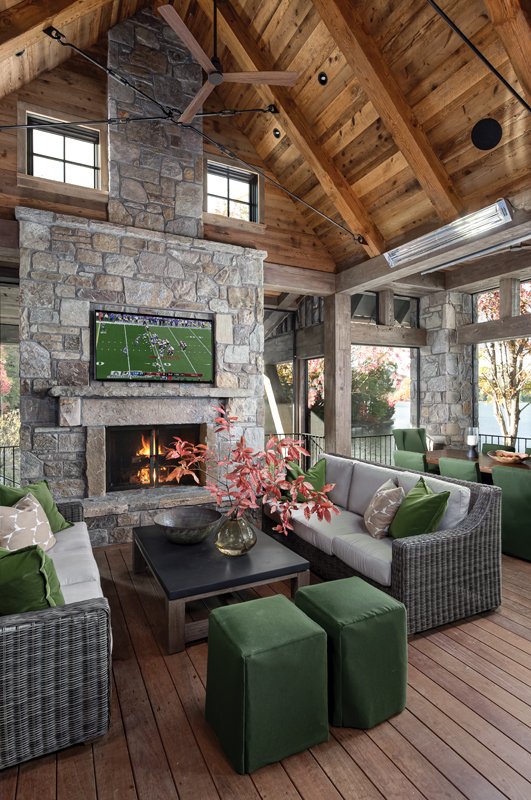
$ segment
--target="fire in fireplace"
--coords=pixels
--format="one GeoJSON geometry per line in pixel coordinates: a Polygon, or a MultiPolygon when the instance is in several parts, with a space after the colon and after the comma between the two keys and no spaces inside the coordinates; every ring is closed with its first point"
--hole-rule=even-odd
{"type": "MultiPolygon", "coordinates": [[[[106,486],[108,491],[177,485],[177,481],[168,478],[178,461],[165,459],[165,453],[177,436],[196,445],[205,440],[203,425],[197,424],[177,425],[107,427],[106,432],[106,486]]],[[[179,485],[197,485],[191,476],[187,476],[180,481],[179,485]]],[[[204,475],[198,470],[199,484],[204,485],[204,475]]]]}

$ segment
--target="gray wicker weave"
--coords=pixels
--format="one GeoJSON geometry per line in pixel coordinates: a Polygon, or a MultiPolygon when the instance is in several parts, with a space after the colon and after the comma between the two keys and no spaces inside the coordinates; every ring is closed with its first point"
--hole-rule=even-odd
{"type": "MultiPolygon", "coordinates": [[[[1,678],[0,727],[0,769],[101,736],[107,732],[110,720],[111,676],[111,653],[110,612],[106,598],[96,598],[55,608],[0,617],[0,674],[1,678]]],[[[77,507],[68,510],[61,506],[62,513],[69,516],[78,515],[81,504],[69,504],[77,507]]]]}
{"type": "Polygon", "coordinates": [[[330,580],[358,575],[405,604],[408,614],[408,633],[412,634],[498,607],[501,602],[501,492],[495,487],[461,481],[437,476],[439,480],[468,487],[471,492],[469,515],[458,528],[401,539],[393,540],[391,586],[385,587],[372,582],[337,558],[324,553],[295,535],[285,536],[271,533],[272,521],[264,515],[265,530],[291,549],[309,560],[312,572],[326,580],[330,580]]]}

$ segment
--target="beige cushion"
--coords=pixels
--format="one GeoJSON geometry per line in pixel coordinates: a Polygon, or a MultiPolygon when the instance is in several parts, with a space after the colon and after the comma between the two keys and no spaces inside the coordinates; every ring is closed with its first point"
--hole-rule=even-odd
{"type": "Polygon", "coordinates": [[[0,506],[0,547],[12,551],[20,549],[27,546],[38,545],[44,550],[51,548],[56,541],[51,529],[47,516],[38,500],[30,492],[9,507],[0,506]]]}
{"type": "Polygon", "coordinates": [[[386,481],[390,479],[397,485],[400,472],[396,470],[374,464],[355,462],[353,477],[349,494],[347,507],[349,511],[362,515],[364,514],[373,496],[379,487],[386,481]]]}
{"type": "Polygon", "coordinates": [[[383,586],[391,586],[392,549],[393,541],[389,536],[377,540],[366,533],[354,533],[348,535],[336,537],[333,541],[333,551],[334,555],[365,577],[383,586]]]}
{"type": "Polygon", "coordinates": [[[405,496],[403,488],[395,485],[393,481],[389,479],[376,491],[367,508],[364,515],[364,519],[367,530],[372,537],[379,539],[387,535],[389,527],[401,504],[405,496]]]}
{"type": "Polygon", "coordinates": [[[295,534],[328,555],[333,555],[333,540],[337,537],[362,531],[367,536],[363,517],[344,510],[338,515],[332,514],[331,522],[319,521],[316,514],[311,515],[309,519],[304,518],[304,508],[300,508],[292,514],[292,523],[295,534]]]}
{"type": "Polygon", "coordinates": [[[354,466],[354,462],[346,458],[325,454],[324,457],[326,461],[326,483],[336,484],[329,494],[330,500],[336,505],[346,508],[347,504],[354,466]]]}

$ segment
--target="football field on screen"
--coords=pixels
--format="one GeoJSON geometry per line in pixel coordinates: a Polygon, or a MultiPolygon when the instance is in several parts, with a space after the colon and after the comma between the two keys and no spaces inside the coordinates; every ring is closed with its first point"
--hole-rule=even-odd
{"type": "Polygon", "coordinates": [[[185,376],[198,373],[203,381],[213,381],[213,356],[211,350],[211,330],[202,328],[168,327],[154,326],[146,328],[140,325],[96,321],[96,378],[100,380],[113,379],[112,372],[126,373],[119,377],[128,380],[138,380],[140,376],[128,376],[133,372],[163,372],[182,373],[172,380],[186,381],[195,379],[185,376]],[[173,349],[173,354],[162,344],[166,340],[173,349]]]}

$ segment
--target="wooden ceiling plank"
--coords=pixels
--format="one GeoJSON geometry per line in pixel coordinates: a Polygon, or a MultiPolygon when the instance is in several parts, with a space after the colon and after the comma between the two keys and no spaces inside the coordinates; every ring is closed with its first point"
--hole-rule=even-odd
{"type": "MultiPolygon", "coordinates": [[[[256,86],[257,91],[266,103],[274,102],[282,114],[283,125],[290,139],[305,158],[319,181],[352,232],[361,234],[367,243],[365,247],[371,256],[385,251],[385,241],[346,180],[329,156],[317,142],[312,128],[288,91],[282,87],[266,87],[256,86]]],[[[274,68],[274,64],[269,63],[250,36],[248,30],[241,22],[231,3],[227,0],[218,11],[218,23],[223,32],[224,39],[229,45],[233,54],[245,69],[256,69],[262,71],[274,68]]],[[[200,7],[210,16],[212,9],[209,0],[199,0],[200,7]]]]}
{"type": "Polygon", "coordinates": [[[25,50],[44,36],[43,29],[48,26],[53,25],[59,28],[63,25],[73,22],[85,15],[95,11],[107,4],[109,0],[56,0],[40,0],[39,4],[31,0],[24,0],[16,6],[1,13],[0,18],[0,62],[21,50],[25,50]]]}
{"type": "Polygon", "coordinates": [[[399,148],[404,154],[424,190],[433,204],[442,220],[446,222],[456,218],[462,209],[462,204],[453,187],[450,179],[434,152],[426,135],[419,125],[413,111],[406,101],[391,71],[382,58],[372,39],[364,31],[363,26],[353,4],[346,0],[312,0],[335,41],[347,60],[360,84],[375,107],[399,148]]]}
{"type": "Polygon", "coordinates": [[[505,48],[528,102],[531,102],[531,14],[528,0],[484,0],[489,16],[505,48]],[[524,1],[527,8],[527,15],[524,7],[524,1]]]}

